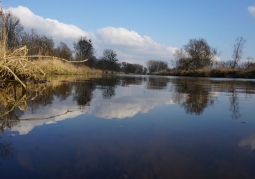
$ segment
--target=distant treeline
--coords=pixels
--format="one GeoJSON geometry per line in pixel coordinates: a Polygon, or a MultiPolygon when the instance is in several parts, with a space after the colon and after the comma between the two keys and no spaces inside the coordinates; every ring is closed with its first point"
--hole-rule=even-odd
{"type": "MultiPolygon", "coordinates": [[[[237,38],[233,48],[232,60],[225,62],[216,60],[221,54],[218,49],[210,47],[205,39],[191,39],[188,44],[183,46],[183,48],[176,50],[174,54],[174,59],[171,60],[171,69],[167,62],[159,60],[148,60],[145,67],[139,64],[135,64],[124,62],[120,62],[115,51],[111,49],[105,49],[101,57],[96,57],[94,48],[91,40],[81,36],[77,41],[73,43],[73,49],[70,49],[66,43],[61,42],[57,45],[55,45],[53,38],[48,36],[38,34],[34,28],[30,32],[26,32],[20,22],[19,18],[9,13],[5,13],[6,19],[5,17],[6,32],[8,37],[7,44],[8,49],[12,51],[26,45],[29,50],[27,55],[42,55],[59,57],[70,61],[75,60],[75,61],[89,59],[82,64],[91,68],[100,69],[105,73],[112,71],[126,73],[141,74],[180,71],[185,71],[207,69],[220,69],[251,70],[255,69],[254,59],[251,57],[247,57],[247,61],[241,62],[244,45],[246,40],[241,37],[237,38]]],[[[2,19],[0,19],[0,27],[2,27],[2,19]]]]}
{"type": "MultiPolygon", "coordinates": [[[[53,56],[65,59],[71,61],[81,61],[87,59],[89,60],[82,63],[90,68],[101,69],[105,73],[111,71],[127,73],[146,74],[147,72],[147,68],[145,68],[141,65],[137,64],[133,64],[125,62],[118,62],[117,54],[114,50],[110,49],[105,49],[102,56],[98,58],[95,55],[95,50],[92,43],[91,39],[87,39],[86,37],[79,37],[76,42],[73,43],[73,50],[65,43],[61,42],[57,45],[55,45],[53,38],[49,36],[42,35],[37,33],[36,29],[32,29],[28,32],[23,30],[25,29],[20,22],[20,19],[10,13],[3,14],[4,18],[0,19],[0,31],[6,30],[7,37],[6,44],[7,49],[11,52],[24,46],[27,46],[28,50],[28,55],[36,55],[53,56]],[[4,24],[5,28],[2,28],[4,24]],[[5,21],[3,24],[3,20],[5,21]]],[[[0,37],[2,41],[4,37],[0,37]]]]}

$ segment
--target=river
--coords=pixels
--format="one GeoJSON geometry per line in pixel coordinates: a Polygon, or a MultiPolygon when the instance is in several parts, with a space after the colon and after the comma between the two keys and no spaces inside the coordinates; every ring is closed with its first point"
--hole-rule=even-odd
{"type": "Polygon", "coordinates": [[[88,78],[78,77],[53,79],[44,84],[30,84],[29,90],[25,92],[17,85],[11,85],[7,88],[0,88],[0,178],[23,178],[49,178],[134,179],[205,178],[209,179],[232,178],[255,178],[255,80],[205,78],[117,75],[94,78],[88,78]]]}

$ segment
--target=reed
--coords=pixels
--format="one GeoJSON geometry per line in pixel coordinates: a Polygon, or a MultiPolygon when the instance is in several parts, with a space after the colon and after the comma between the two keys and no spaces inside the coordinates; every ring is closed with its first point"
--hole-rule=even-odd
{"type": "Polygon", "coordinates": [[[27,47],[25,46],[22,47],[13,51],[9,50],[7,46],[8,37],[6,31],[6,26],[5,22],[8,15],[4,14],[3,10],[1,8],[0,13],[0,17],[2,22],[0,29],[0,86],[2,86],[6,81],[10,81],[14,80],[21,84],[25,90],[27,87],[24,81],[31,81],[35,82],[44,80],[46,77],[46,75],[75,75],[79,74],[86,75],[96,75],[101,72],[98,70],[91,69],[83,65],[77,66],[72,63],[82,63],[88,60],[76,61],[70,61],[60,58],[52,56],[35,55],[29,56],[27,47]]]}
{"type": "Polygon", "coordinates": [[[61,59],[54,57],[50,57],[46,58],[40,58],[36,60],[35,61],[34,63],[42,69],[48,76],[51,75],[89,75],[91,76],[96,75],[102,73],[101,70],[93,69],[81,64],[79,65],[72,64],[76,62],[73,62],[65,61],[61,59]]]}

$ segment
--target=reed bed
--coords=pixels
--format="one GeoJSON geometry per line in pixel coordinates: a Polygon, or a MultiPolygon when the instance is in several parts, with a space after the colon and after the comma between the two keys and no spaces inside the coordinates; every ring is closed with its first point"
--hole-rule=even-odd
{"type": "Polygon", "coordinates": [[[27,87],[25,82],[30,81],[36,82],[40,81],[44,81],[47,75],[96,75],[100,73],[100,70],[91,69],[82,64],[83,62],[87,61],[87,59],[80,61],[68,61],[68,60],[52,56],[35,55],[29,56],[27,47],[25,46],[22,47],[13,51],[7,48],[7,44],[8,38],[6,31],[6,23],[5,25],[6,19],[10,14],[5,15],[2,9],[0,11],[1,24],[0,31],[0,87],[3,86],[9,81],[16,81],[22,85],[25,90],[27,87]],[[74,63],[79,64],[74,66],[74,63]]]}
{"type": "Polygon", "coordinates": [[[41,79],[46,75],[41,68],[32,61],[27,55],[28,50],[25,46],[14,51],[10,53],[9,51],[5,50],[4,44],[0,43],[1,52],[0,55],[0,77],[2,81],[5,81],[14,80],[18,82],[25,88],[26,88],[26,86],[24,82],[24,80],[28,81],[29,80],[37,80],[41,79]]]}
{"type": "Polygon", "coordinates": [[[75,62],[64,61],[64,59],[60,59],[55,57],[49,57],[47,58],[40,58],[34,61],[36,62],[33,62],[48,75],[89,75],[91,76],[96,75],[101,73],[101,70],[93,69],[86,66],[78,63],[78,65],[72,64],[75,62]]]}
{"type": "Polygon", "coordinates": [[[102,72],[99,70],[91,69],[83,65],[75,65],[72,63],[82,63],[88,60],[78,61],[69,61],[57,57],[49,56],[43,56],[39,55],[29,56],[27,55],[28,51],[27,47],[25,46],[14,51],[14,52],[10,53],[5,50],[4,44],[0,42],[0,80],[7,81],[14,80],[18,82],[25,88],[27,87],[24,81],[33,81],[35,82],[44,80],[46,77],[46,75],[87,75],[94,76],[102,72]]]}

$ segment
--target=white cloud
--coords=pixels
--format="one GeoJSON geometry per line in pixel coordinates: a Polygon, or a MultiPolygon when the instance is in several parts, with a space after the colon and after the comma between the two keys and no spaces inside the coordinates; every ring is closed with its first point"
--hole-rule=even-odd
{"type": "Polygon", "coordinates": [[[124,28],[105,27],[101,29],[97,30],[96,36],[98,41],[102,48],[100,49],[102,50],[105,48],[110,48],[116,50],[120,60],[135,63],[139,63],[144,65],[146,61],[153,59],[158,60],[163,60],[169,62],[173,57],[174,52],[177,48],[165,46],[154,41],[151,37],[147,36],[142,36],[136,32],[128,30],[124,28]]]}
{"type": "Polygon", "coordinates": [[[250,6],[249,5],[248,10],[253,17],[255,17],[255,6],[250,6]]]}
{"type": "Polygon", "coordinates": [[[25,29],[26,30],[30,30],[33,28],[37,30],[37,32],[41,34],[50,36],[54,38],[54,39],[57,43],[61,41],[65,42],[66,43],[71,46],[73,45],[71,44],[81,36],[85,36],[89,38],[93,38],[93,34],[91,33],[86,32],[82,30],[76,26],[71,24],[65,24],[53,19],[45,18],[42,17],[34,14],[31,10],[26,7],[20,6],[16,8],[11,7],[6,10],[9,11],[16,16],[20,18],[22,26],[23,25],[25,29]]]}
{"type": "Polygon", "coordinates": [[[151,37],[147,36],[143,36],[134,31],[123,28],[107,27],[99,29],[95,32],[86,32],[74,25],[62,23],[56,20],[51,19],[42,17],[35,14],[29,9],[26,7],[20,6],[15,8],[11,7],[6,10],[9,11],[13,14],[20,18],[22,24],[26,30],[35,29],[41,34],[48,35],[54,39],[57,44],[62,41],[68,44],[72,48],[73,42],[77,40],[79,36],[85,36],[92,39],[94,45],[97,52],[97,56],[101,55],[104,49],[112,49],[117,52],[118,57],[120,61],[124,61],[128,62],[137,63],[144,65],[146,61],[153,59],[157,60],[161,60],[169,62],[173,57],[173,53],[177,48],[165,46],[154,41],[151,37]]]}

